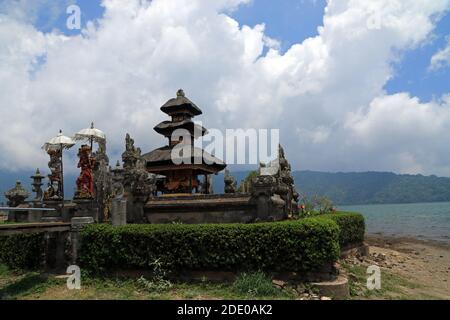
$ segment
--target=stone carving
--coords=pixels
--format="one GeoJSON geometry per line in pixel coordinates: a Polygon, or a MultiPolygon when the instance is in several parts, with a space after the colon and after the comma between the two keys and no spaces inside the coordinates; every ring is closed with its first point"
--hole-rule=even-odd
{"type": "Polygon", "coordinates": [[[80,175],[76,181],[77,189],[75,195],[76,199],[94,199],[94,180],[93,171],[95,160],[91,155],[91,148],[87,145],[82,145],[79,149],[78,155],[79,159],[78,166],[81,170],[80,175]]]}
{"type": "Polygon", "coordinates": [[[108,222],[110,210],[112,195],[112,174],[109,168],[109,159],[106,153],[106,140],[98,141],[98,149],[93,155],[95,162],[93,171],[94,175],[94,192],[96,201],[99,207],[100,212],[103,214],[103,220],[108,222]]]}
{"type": "Polygon", "coordinates": [[[5,191],[5,196],[8,200],[7,205],[10,207],[16,207],[22,204],[24,204],[25,200],[29,197],[29,192],[22,186],[20,181],[17,181],[15,187],[6,192],[5,191]]]}
{"type": "Polygon", "coordinates": [[[111,170],[112,174],[113,174],[112,179],[112,198],[116,199],[120,199],[122,198],[124,194],[123,179],[123,170],[120,165],[120,161],[117,161],[116,166],[115,168],[111,170]]]}
{"type": "Polygon", "coordinates": [[[258,199],[261,213],[269,211],[275,212],[281,207],[283,215],[294,214],[298,213],[298,205],[299,195],[294,186],[294,180],[291,173],[291,167],[285,156],[284,150],[281,145],[279,145],[278,152],[278,158],[268,164],[260,164],[259,174],[256,178],[252,179],[251,185],[252,195],[253,199],[258,199]],[[267,203],[264,207],[262,197],[265,197],[267,203]]]}
{"type": "Polygon", "coordinates": [[[279,193],[281,197],[286,203],[286,209],[288,213],[294,214],[298,214],[298,205],[299,195],[295,188],[294,181],[291,172],[291,167],[285,156],[284,150],[280,144],[279,147],[279,152],[280,174],[281,181],[278,188],[283,191],[279,193]]]}
{"type": "Polygon", "coordinates": [[[125,140],[126,144],[126,151],[122,154],[123,168],[123,180],[122,182],[125,194],[132,194],[136,201],[144,202],[148,201],[148,197],[156,192],[156,176],[147,172],[145,159],[141,156],[141,149],[134,146],[134,141],[128,133],[125,140]]]}
{"type": "Polygon", "coordinates": [[[51,173],[48,176],[49,181],[48,186],[44,193],[44,200],[58,200],[62,199],[61,171],[61,149],[49,149],[47,152],[50,157],[50,161],[47,163],[51,173]]]}
{"type": "Polygon", "coordinates": [[[139,148],[135,148],[134,143],[134,138],[133,140],[127,132],[125,141],[126,143],[126,148],[123,154],[122,155],[123,166],[124,170],[127,170],[134,169],[139,158],[141,153],[139,148]]]}
{"type": "Polygon", "coordinates": [[[43,192],[42,188],[41,188],[43,184],[42,181],[44,179],[44,175],[43,177],[40,173],[39,167],[36,171],[35,175],[31,176],[32,180],[33,178],[32,188],[33,186],[32,191],[36,193],[35,198],[32,200],[35,202],[39,202],[42,200],[43,196],[43,192]]]}
{"type": "Polygon", "coordinates": [[[224,179],[225,186],[225,190],[224,190],[226,194],[232,193],[236,193],[237,191],[237,183],[235,178],[231,175],[230,174],[229,170],[225,170],[224,179]]]}

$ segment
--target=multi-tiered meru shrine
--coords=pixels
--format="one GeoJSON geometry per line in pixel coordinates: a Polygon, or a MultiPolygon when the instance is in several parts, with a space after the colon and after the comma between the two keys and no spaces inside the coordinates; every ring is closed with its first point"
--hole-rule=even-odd
{"type": "MultiPolygon", "coordinates": [[[[77,181],[77,190],[72,201],[64,198],[64,194],[60,191],[63,179],[62,164],[62,153],[55,153],[53,148],[48,148],[50,172],[47,191],[43,192],[41,188],[45,176],[37,172],[33,177],[33,190],[36,194],[32,201],[25,201],[29,195],[20,184],[5,194],[8,199],[8,205],[21,208],[16,215],[11,215],[11,221],[70,221],[74,219],[88,218],[97,222],[109,222],[115,225],[130,223],[216,223],[265,221],[285,219],[298,210],[298,194],[295,188],[290,166],[285,157],[283,148],[279,146],[278,158],[267,164],[261,164],[257,176],[248,181],[243,181],[238,189],[235,179],[225,169],[224,180],[224,192],[219,194],[213,192],[212,181],[214,176],[226,167],[225,163],[199,148],[194,147],[194,140],[206,134],[208,130],[193,122],[194,117],[201,115],[202,111],[179,90],[176,97],[166,102],[160,109],[172,118],[159,124],[153,129],[168,139],[168,145],[142,155],[140,148],[135,147],[134,142],[130,135],[126,133],[125,150],[122,155],[122,165],[118,162],[114,168],[109,167],[109,159],[106,153],[106,135],[93,127],[81,131],[76,135],[82,138],[89,137],[90,146],[82,145],[79,152],[81,173],[77,181]],[[93,152],[93,141],[98,143],[97,151],[93,152]],[[176,154],[181,155],[181,159],[177,159],[176,154]]],[[[60,134],[58,142],[65,137],[71,147],[74,143],[71,139],[60,134]]]]}
{"type": "Polygon", "coordinates": [[[199,192],[208,194],[210,190],[210,180],[207,175],[215,174],[227,167],[223,162],[201,149],[194,147],[194,141],[201,136],[207,134],[207,129],[193,122],[192,118],[202,114],[201,110],[185,96],[184,92],[180,89],[177,93],[177,97],[169,100],[159,109],[171,117],[171,121],[164,121],[157,125],[154,130],[168,139],[168,145],[143,155],[146,162],[147,171],[151,173],[164,176],[165,180],[161,190],[165,193],[184,193],[191,194],[194,189],[197,194],[199,192]],[[180,146],[184,143],[188,144],[189,155],[182,154],[181,163],[174,163],[173,158],[173,154],[177,154],[173,149],[180,146]],[[200,182],[198,176],[203,176],[203,183],[200,182]]]}

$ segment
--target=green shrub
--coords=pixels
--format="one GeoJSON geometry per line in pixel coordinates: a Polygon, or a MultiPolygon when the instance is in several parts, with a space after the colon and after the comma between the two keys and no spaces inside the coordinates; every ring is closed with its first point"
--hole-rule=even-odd
{"type": "Polygon", "coordinates": [[[331,213],[334,207],[332,201],[328,198],[324,196],[315,195],[310,197],[303,195],[299,202],[300,206],[303,207],[300,211],[298,216],[301,218],[304,218],[331,213]]]}
{"type": "Polygon", "coordinates": [[[94,273],[120,269],[150,269],[152,262],[159,258],[174,271],[194,270],[265,271],[312,271],[336,260],[339,255],[338,233],[339,229],[335,223],[329,219],[312,218],[304,220],[250,224],[212,224],[196,225],[178,224],[156,225],[128,225],[117,227],[106,225],[91,225],[82,230],[82,246],[80,252],[80,264],[94,273]]]}
{"type": "Polygon", "coordinates": [[[14,270],[24,269],[27,270],[32,270],[39,269],[44,251],[44,234],[17,234],[19,235],[1,236],[0,239],[0,263],[5,265],[14,270]]]}
{"type": "Polygon", "coordinates": [[[137,281],[139,285],[145,289],[150,292],[162,292],[172,287],[172,283],[167,279],[167,275],[170,267],[165,265],[160,259],[156,259],[152,264],[152,278],[149,280],[142,276],[137,281]]]}
{"type": "Polygon", "coordinates": [[[365,228],[365,224],[364,217],[358,213],[354,213],[338,212],[336,213],[328,214],[320,216],[320,218],[329,219],[333,220],[338,225],[340,230],[339,235],[339,241],[341,248],[354,244],[358,244],[364,241],[365,228]]]}
{"type": "Polygon", "coordinates": [[[250,296],[273,296],[280,293],[280,290],[274,287],[270,278],[265,274],[261,270],[256,272],[248,273],[241,273],[238,277],[233,284],[233,289],[238,293],[250,296]]]}

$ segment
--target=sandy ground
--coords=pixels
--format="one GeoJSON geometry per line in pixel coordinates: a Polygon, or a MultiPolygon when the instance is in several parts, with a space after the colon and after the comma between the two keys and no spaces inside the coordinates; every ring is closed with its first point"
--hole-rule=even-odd
{"type": "Polygon", "coordinates": [[[406,238],[393,238],[378,236],[368,236],[365,241],[370,247],[369,255],[364,262],[365,265],[372,263],[378,265],[383,269],[401,276],[411,282],[417,284],[417,287],[412,288],[408,288],[412,296],[446,299],[450,299],[450,244],[406,238]]]}

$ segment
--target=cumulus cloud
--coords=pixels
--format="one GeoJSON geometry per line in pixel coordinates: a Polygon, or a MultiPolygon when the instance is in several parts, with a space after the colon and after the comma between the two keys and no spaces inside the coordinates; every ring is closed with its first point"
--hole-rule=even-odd
{"type": "Polygon", "coordinates": [[[344,170],[391,170],[430,173],[450,173],[450,164],[444,162],[445,148],[439,143],[443,136],[449,136],[447,110],[450,106],[446,98],[436,102],[423,103],[406,93],[390,96],[385,94],[383,87],[393,75],[393,64],[400,60],[402,52],[416,48],[429,38],[436,23],[436,18],[449,8],[449,0],[389,0],[367,1],[352,0],[328,1],[323,22],[316,36],[295,44],[284,53],[279,52],[277,40],[266,37],[264,21],[255,26],[240,26],[227,12],[248,1],[231,0],[211,1],[159,0],[149,1],[127,0],[104,0],[105,14],[97,23],[89,23],[79,36],[66,37],[58,33],[41,33],[29,23],[7,14],[0,15],[0,115],[4,121],[0,131],[0,168],[5,169],[45,166],[45,155],[38,147],[61,128],[69,134],[89,125],[92,120],[107,133],[110,157],[116,160],[122,151],[124,134],[128,131],[144,151],[158,147],[165,142],[151,128],[165,117],[158,108],[180,88],[204,110],[203,122],[206,127],[224,128],[280,128],[281,139],[295,169],[344,170]]]}
{"type": "Polygon", "coordinates": [[[447,45],[444,49],[440,50],[433,55],[430,62],[429,70],[434,71],[450,66],[450,36],[448,37],[447,38],[447,45]]]}

